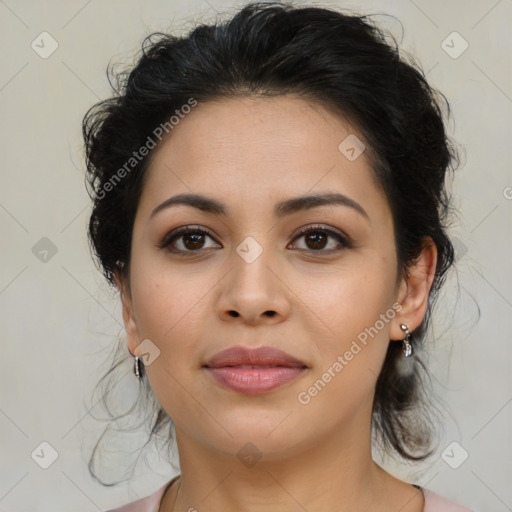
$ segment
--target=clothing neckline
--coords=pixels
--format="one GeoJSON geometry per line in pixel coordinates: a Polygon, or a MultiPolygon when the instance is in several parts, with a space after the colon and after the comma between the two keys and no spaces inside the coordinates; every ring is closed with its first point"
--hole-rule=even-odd
{"type": "Polygon", "coordinates": [[[409,484],[412,485],[414,488],[419,489],[423,497],[423,504],[422,511],[424,512],[426,508],[426,495],[424,490],[420,485],[416,484],[409,484]]]}
{"type": "Polygon", "coordinates": [[[165,495],[170,488],[177,479],[180,478],[181,474],[179,474],[170,480],[170,481],[165,487],[163,492],[160,497],[157,507],[156,512],[160,512],[161,505],[165,495]]]}
{"type": "MultiPolygon", "coordinates": [[[[160,508],[165,495],[171,487],[176,480],[180,478],[181,474],[176,475],[173,479],[171,479],[165,487],[163,492],[159,500],[157,508],[157,512],[160,512],[160,508]]],[[[423,509],[425,508],[426,500],[426,498],[424,490],[420,485],[416,484],[410,484],[410,485],[419,490],[420,490],[423,496],[424,500],[424,505],[423,509]]]]}

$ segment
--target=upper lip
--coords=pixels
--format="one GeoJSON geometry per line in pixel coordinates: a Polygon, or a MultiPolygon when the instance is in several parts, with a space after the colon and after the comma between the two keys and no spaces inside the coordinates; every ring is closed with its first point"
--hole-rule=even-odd
{"type": "Polygon", "coordinates": [[[217,368],[231,366],[253,365],[254,366],[275,366],[298,367],[308,367],[305,363],[283,351],[274,347],[269,346],[265,346],[254,348],[250,348],[242,346],[235,346],[215,354],[204,366],[211,368],[217,368]]]}

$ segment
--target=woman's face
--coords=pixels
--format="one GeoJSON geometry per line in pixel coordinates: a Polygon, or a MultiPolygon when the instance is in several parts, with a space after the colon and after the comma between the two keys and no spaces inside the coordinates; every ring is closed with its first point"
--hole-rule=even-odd
{"type": "Polygon", "coordinates": [[[129,350],[136,355],[148,353],[145,370],[157,400],[174,421],[177,435],[211,450],[234,455],[250,441],[269,460],[317,445],[320,439],[343,437],[343,443],[368,435],[374,388],[390,339],[401,339],[399,309],[405,290],[398,279],[392,217],[385,196],[373,178],[367,155],[354,137],[363,137],[338,117],[293,95],[274,98],[243,98],[201,103],[190,112],[157,147],[146,177],[134,225],[128,290],[122,295],[129,350]],[[253,347],[270,346],[286,352],[308,366],[287,383],[270,390],[237,391],[219,383],[204,365],[218,352],[234,346],[253,347]],[[206,211],[190,205],[176,204],[154,210],[177,194],[193,194],[221,204],[225,213],[206,211]],[[295,207],[276,209],[281,203],[311,195],[341,194],[357,205],[300,203],[295,207]],[[172,237],[168,234],[184,226],[201,231],[172,237]],[[304,227],[309,233],[298,233],[304,227]]]}

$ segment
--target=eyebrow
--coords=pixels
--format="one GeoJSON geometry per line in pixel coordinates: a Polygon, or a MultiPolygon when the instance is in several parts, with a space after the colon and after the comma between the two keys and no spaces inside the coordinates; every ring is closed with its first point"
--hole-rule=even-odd
{"type": "MultiPolygon", "coordinates": [[[[340,205],[352,208],[369,221],[369,217],[367,213],[361,205],[351,198],[345,195],[337,193],[323,193],[325,194],[307,195],[286,200],[277,204],[274,209],[274,213],[275,217],[280,218],[300,211],[322,206],[340,205]]],[[[222,203],[212,198],[196,194],[178,194],[166,200],[155,208],[150,214],[150,218],[154,217],[158,212],[176,205],[187,205],[208,213],[226,217],[229,213],[228,208],[222,203]]]]}

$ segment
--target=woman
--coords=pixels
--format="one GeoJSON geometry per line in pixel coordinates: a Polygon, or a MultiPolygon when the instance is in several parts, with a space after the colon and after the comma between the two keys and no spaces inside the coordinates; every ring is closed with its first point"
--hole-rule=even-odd
{"type": "Polygon", "coordinates": [[[371,510],[375,512],[465,511],[469,510],[431,491],[394,477],[372,459],[372,441],[407,461],[424,460],[432,451],[432,427],[426,401],[421,349],[435,296],[453,262],[453,247],[445,231],[449,204],[444,180],[458,158],[445,132],[441,99],[417,68],[400,57],[396,46],[366,18],[317,7],[297,8],[276,3],[248,4],[228,22],[198,27],[182,39],[164,34],[147,38],[142,56],[130,73],[120,76],[118,95],[93,107],[83,119],[88,175],[94,202],[88,233],[106,279],[120,290],[128,351],[133,356],[136,375],[160,407],[153,434],[169,424],[169,442],[174,430],[181,473],[150,496],[114,510],[123,511],[335,511],[371,510]]]}

